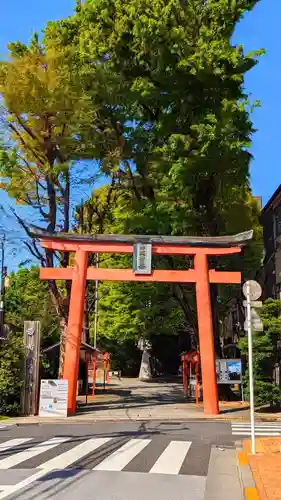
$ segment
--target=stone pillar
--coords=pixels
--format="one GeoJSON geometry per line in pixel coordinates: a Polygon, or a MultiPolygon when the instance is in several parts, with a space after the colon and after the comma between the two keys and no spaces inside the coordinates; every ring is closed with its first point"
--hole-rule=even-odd
{"type": "Polygon", "coordinates": [[[139,380],[144,381],[151,381],[152,377],[150,361],[151,355],[150,357],[150,352],[148,349],[144,348],[142,356],[141,364],[139,374],[139,380]]]}

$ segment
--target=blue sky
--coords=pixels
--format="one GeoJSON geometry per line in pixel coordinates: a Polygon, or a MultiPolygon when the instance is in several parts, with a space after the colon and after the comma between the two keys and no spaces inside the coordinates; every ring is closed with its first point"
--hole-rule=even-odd
{"type": "MultiPolygon", "coordinates": [[[[246,16],[237,28],[234,38],[234,42],[243,44],[246,51],[262,48],[266,48],[266,54],[261,58],[259,63],[246,77],[245,86],[252,99],[260,99],[262,107],[254,111],[252,118],[257,131],[254,136],[251,151],[254,157],[251,168],[251,176],[252,188],[254,195],[261,195],[264,204],[281,182],[280,170],[279,145],[281,141],[281,133],[279,127],[281,107],[281,67],[280,63],[281,39],[279,35],[281,14],[281,0],[260,0],[260,2],[252,12],[246,16]]],[[[75,4],[75,0],[24,0],[9,0],[1,5],[0,58],[5,56],[7,43],[14,40],[28,41],[34,32],[43,29],[47,21],[61,18],[71,14],[75,4]]],[[[0,192],[0,204],[3,199],[0,192]]]]}

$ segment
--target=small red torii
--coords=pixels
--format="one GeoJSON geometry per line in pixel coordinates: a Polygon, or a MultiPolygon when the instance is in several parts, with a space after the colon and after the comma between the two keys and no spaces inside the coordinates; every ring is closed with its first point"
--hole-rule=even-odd
{"type": "Polygon", "coordinates": [[[41,246],[48,250],[55,250],[75,253],[74,266],[66,268],[40,268],[40,278],[46,280],[72,280],[70,303],[65,350],[64,379],[68,380],[68,413],[73,414],[76,410],[76,397],[79,361],[79,354],[83,323],[86,280],[113,281],[168,282],[195,283],[196,295],[202,380],[205,413],[215,415],[219,413],[217,387],[213,328],[210,293],[210,284],[241,284],[241,273],[209,269],[208,256],[218,256],[229,255],[241,252],[241,247],[251,240],[253,232],[249,231],[232,236],[212,237],[190,237],[122,235],[80,235],[64,233],[50,233],[32,226],[30,230],[30,234],[40,240],[41,246]],[[151,274],[137,274],[131,269],[115,269],[88,267],[88,253],[126,253],[133,254],[136,243],[151,245],[152,254],[163,255],[194,255],[194,268],[185,270],[151,270],[151,274]]]}

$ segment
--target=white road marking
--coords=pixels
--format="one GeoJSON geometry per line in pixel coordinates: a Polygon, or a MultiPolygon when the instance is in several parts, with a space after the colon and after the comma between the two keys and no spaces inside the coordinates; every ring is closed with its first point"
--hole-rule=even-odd
{"type": "Polygon", "coordinates": [[[55,437],[48,440],[37,445],[15,454],[1,460],[0,461],[0,469],[8,469],[13,467],[29,459],[45,452],[69,440],[69,437],[65,438],[61,437],[55,437]]]}
{"type": "MultiPolygon", "coordinates": [[[[255,435],[260,436],[277,436],[281,435],[281,422],[257,422],[255,425],[255,435]]],[[[236,436],[238,435],[251,436],[251,426],[250,422],[231,422],[232,435],[236,436]]]]}
{"type": "Polygon", "coordinates": [[[15,439],[12,439],[0,444],[0,458],[1,456],[1,452],[2,452],[20,445],[32,440],[32,438],[19,438],[15,439]]]}
{"type": "MultiPolygon", "coordinates": [[[[275,424],[277,423],[267,423],[263,424],[257,423],[256,422],[255,427],[266,428],[281,428],[281,423],[275,424]]],[[[250,427],[251,424],[249,423],[245,423],[247,424],[232,424],[232,427],[238,427],[242,428],[246,427],[250,427]]]]}
{"type": "Polygon", "coordinates": [[[160,456],[151,469],[149,473],[168,474],[178,474],[184,460],[189,449],[192,443],[188,441],[171,441],[164,451],[160,456]]]}
{"type": "MultiPolygon", "coordinates": [[[[281,428],[279,428],[255,427],[255,430],[258,431],[263,431],[280,432],[281,430],[281,428]]],[[[235,431],[246,431],[250,430],[250,427],[243,427],[245,428],[237,427],[233,427],[232,430],[235,431]]]]}
{"type": "MultiPolygon", "coordinates": [[[[269,436],[267,437],[273,436],[277,436],[281,435],[281,433],[279,432],[269,432],[255,431],[255,435],[258,436],[269,436]]],[[[249,436],[251,435],[251,431],[234,431],[233,430],[232,435],[240,435],[249,436]]]]}
{"type": "Polygon", "coordinates": [[[41,479],[45,474],[46,476],[46,471],[44,470],[45,471],[40,470],[31,476],[14,485],[4,486],[0,486],[0,490],[3,489],[3,491],[0,491],[0,500],[4,500],[7,496],[11,495],[28,486],[37,480],[41,479]]]}
{"type": "Polygon", "coordinates": [[[149,439],[131,439],[120,448],[109,456],[95,467],[93,470],[114,471],[120,471],[148,445],[152,441],[149,439]]]}
{"type": "Polygon", "coordinates": [[[15,485],[7,486],[3,487],[4,491],[0,492],[0,500],[4,499],[8,496],[14,494],[20,490],[30,485],[36,481],[40,479],[48,473],[58,469],[63,469],[67,467],[84,456],[88,454],[101,446],[107,442],[111,440],[111,438],[98,438],[94,439],[90,439],[78,445],[72,449],[44,463],[39,471],[25,479],[15,485]]]}
{"type": "Polygon", "coordinates": [[[57,469],[64,469],[68,467],[68,466],[82,458],[111,440],[111,438],[91,438],[58,456],[40,465],[40,468],[49,471],[57,469]]]}

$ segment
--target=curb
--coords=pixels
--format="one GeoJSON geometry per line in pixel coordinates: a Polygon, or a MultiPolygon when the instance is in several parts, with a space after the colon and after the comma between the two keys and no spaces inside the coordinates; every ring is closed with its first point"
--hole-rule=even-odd
{"type": "Polygon", "coordinates": [[[247,454],[244,452],[241,446],[241,442],[236,443],[237,455],[237,462],[242,489],[244,496],[244,500],[260,500],[260,499],[252,473],[247,454]]]}
{"type": "MultiPolygon", "coordinates": [[[[121,422],[119,423],[132,422],[158,422],[163,421],[167,422],[171,421],[175,421],[183,423],[198,423],[202,422],[209,423],[219,423],[242,422],[248,422],[249,418],[237,417],[232,417],[208,418],[201,417],[197,418],[191,417],[179,417],[173,418],[163,414],[163,417],[156,416],[156,417],[151,416],[147,417],[143,416],[135,417],[137,416],[127,417],[113,417],[115,416],[100,417],[92,415],[88,417],[84,416],[82,418],[78,416],[58,418],[57,417],[45,419],[37,418],[31,419],[28,417],[20,417],[8,419],[3,425],[32,425],[57,423],[68,424],[82,424],[105,423],[114,423],[121,422]]],[[[263,419],[261,418],[255,422],[281,422],[281,419],[263,419]]]]}

